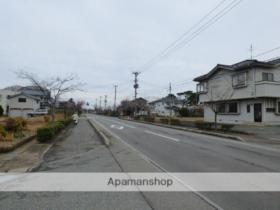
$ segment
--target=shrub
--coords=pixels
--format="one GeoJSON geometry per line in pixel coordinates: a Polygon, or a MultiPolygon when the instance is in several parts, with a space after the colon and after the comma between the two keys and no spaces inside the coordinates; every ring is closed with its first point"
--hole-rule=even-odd
{"type": "Polygon", "coordinates": [[[4,127],[0,125],[0,140],[4,140],[7,135],[7,132],[4,127]]]}
{"type": "Polygon", "coordinates": [[[167,118],[161,118],[159,119],[161,123],[166,124],[170,123],[169,122],[169,119],[167,118]]]}
{"type": "Polygon", "coordinates": [[[12,132],[17,132],[19,128],[19,124],[17,122],[14,118],[8,118],[6,121],[5,128],[7,131],[12,132]]]}
{"type": "Polygon", "coordinates": [[[198,121],[196,123],[195,121],[195,126],[200,129],[209,130],[213,128],[214,128],[214,126],[215,124],[210,122],[206,122],[198,121]]]}
{"type": "Polygon", "coordinates": [[[54,136],[55,135],[54,128],[52,127],[43,127],[45,128],[41,128],[37,129],[37,140],[40,142],[45,142],[51,140],[54,136]]]}
{"type": "Polygon", "coordinates": [[[55,122],[50,122],[48,127],[52,128],[55,134],[59,133],[65,126],[63,122],[64,121],[57,121],[55,122]]]}
{"type": "Polygon", "coordinates": [[[137,115],[137,116],[134,117],[134,120],[141,120],[141,117],[137,115]]]}
{"type": "Polygon", "coordinates": [[[178,110],[180,111],[179,112],[180,116],[184,117],[188,117],[189,116],[189,112],[188,108],[182,108],[178,110]]]}
{"type": "Polygon", "coordinates": [[[181,121],[178,119],[171,119],[170,124],[173,125],[181,125],[181,121]]]}
{"type": "Polygon", "coordinates": [[[47,123],[51,122],[50,121],[50,116],[46,115],[44,117],[44,121],[47,123]]]}
{"type": "Polygon", "coordinates": [[[4,112],[3,108],[0,104],[0,116],[2,116],[4,112]]]}
{"type": "Polygon", "coordinates": [[[12,133],[7,133],[6,137],[3,139],[6,141],[13,141],[14,139],[14,134],[12,133]]]}
{"type": "Polygon", "coordinates": [[[143,119],[145,120],[143,121],[151,122],[155,122],[155,117],[147,116],[146,115],[143,119]]]}
{"type": "Polygon", "coordinates": [[[62,121],[61,122],[66,126],[67,126],[73,122],[73,119],[71,118],[67,118],[66,120],[62,121]]]}
{"type": "Polygon", "coordinates": [[[235,125],[229,124],[222,124],[221,126],[221,130],[226,131],[230,131],[234,126],[235,125]]]}

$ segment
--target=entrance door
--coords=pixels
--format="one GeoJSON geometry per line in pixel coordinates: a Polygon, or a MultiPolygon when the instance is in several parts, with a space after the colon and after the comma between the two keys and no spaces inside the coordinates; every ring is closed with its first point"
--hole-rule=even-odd
{"type": "Polygon", "coordinates": [[[258,104],[254,104],[254,121],[257,122],[262,122],[262,104],[260,103],[256,103],[258,104]]]}

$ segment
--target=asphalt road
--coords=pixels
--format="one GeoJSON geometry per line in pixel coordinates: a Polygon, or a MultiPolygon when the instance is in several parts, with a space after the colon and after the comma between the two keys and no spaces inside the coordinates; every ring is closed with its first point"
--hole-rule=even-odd
{"type": "MultiPolygon", "coordinates": [[[[117,119],[109,117],[90,115],[116,135],[141,152],[159,165],[165,170],[171,172],[280,172],[280,154],[279,150],[274,149],[259,145],[245,143],[222,138],[198,134],[145,124],[117,119]]],[[[265,193],[230,192],[226,193],[202,193],[209,199],[224,209],[244,209],[248,210],[267,209],[280,209],[280,193],[265,193]]]]}

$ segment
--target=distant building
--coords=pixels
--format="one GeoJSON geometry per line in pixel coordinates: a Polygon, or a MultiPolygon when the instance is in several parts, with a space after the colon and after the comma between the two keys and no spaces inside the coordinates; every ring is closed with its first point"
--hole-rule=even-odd
{"type": "Polygon", "coordinates": [[[247,60],[231,65],[224,65],[218,64],[216,67],[206,74],[195,78],[194,81],[198,82],[197,87],[197,92],[199,95],[199,103],[204,104],[204,117],[205,121],[215,122],[215,111],[217,114],[217,122],[224,123],[234,123],[238,124],[243,123],[261,122],[273,124],[280,124],[280,59],[275,59],[269,61],[247,60]]]}
{"type": "Polygon", "coordinates": [[[148,115],[148,109],[147,102],[149,102],[145,99],[141,97],[137,98],[131,101],[131,105],[133,108],[136,115],[148,115]]]}
{"type": "Polygon", "coordinates": [[[48,108],[51,101],[51,95],[50,91],[42,89],[36,86],[27,86],[19,89],[20,92],[26,95],[29,95],[40,99],[40,108],[43,109],[48,108]]]}
{"type": "Polygon", "coordinates": [[[40,109],[40,100],[42,99],[33,96],[22,93],[21,93],[8,97],[9,102],[9,116],[14,117],[20,116],[24,117],[28,117],[28,114],[34,112],[39,109],[40,109]]]}
{"type": "Polygon", "coordinates": [[[20,92],[13,91],[11,90],[1,89],[0,92],[0,105],[3,109],[4,110],[3,114],[6,115],[10,114],[9,113],[9,102],[8,98],[11,96],[16,94],[20,92]]]}
{"type": "Polygon", "coordinates": [[[182,101],[178,99],[175,95],[171,94],[169,94],[169,95],[163,98],[150,102],[149,103],[150,110],[150,114],[161,116],[170,116],[171,113],[171,116],[176,116],[178,113],[178,108],[179,110],[182,106],[182,101]]]}

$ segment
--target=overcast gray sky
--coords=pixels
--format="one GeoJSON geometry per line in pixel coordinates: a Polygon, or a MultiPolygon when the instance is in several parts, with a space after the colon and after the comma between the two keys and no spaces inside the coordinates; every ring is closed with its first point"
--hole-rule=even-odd
{"type": "MultiPolygon", "coordinates": [[[[93,104],[100,95],[108,95],[110,103],[113,99],[113,84],[119,84],[119,100],[125,98],[131,98],[133,94],[132,82],[133,78],[132,71],[136,70],[185,32],[204,15],[222,0],[140,0],[44,0],[0,0],[0,72],[0,88],[16,84],[25,85],[24,81],[17,79],[13,71],[19,69],[23,69],[36,73],[41,77],[69,74],[73,72],[79,75],[81,81],[87,84],[83,93],[75,93],[65,96],[85,99],[93,104]]],[[[253,44],[255,54],[280,46],[280,30],[279,26],[280,14],[280,0],[259,1],[253,0],[243,0],[237,7],[186,45],[151,67],[139,76],[140,83],[139,96],[151,99],[166,95],[169,81],[174,85],[173,91],[195,90],[195,84],[189,81],[194,77],[206,73],[218,63],[231,64],[250,57],[249,46],[253,44]]],[[[258,59],[264,60],[280,55],[280,51],[276,51],[258,59]]],[[[229,4],[232,0],[228,0],[224,2],[229,4]]]]}

